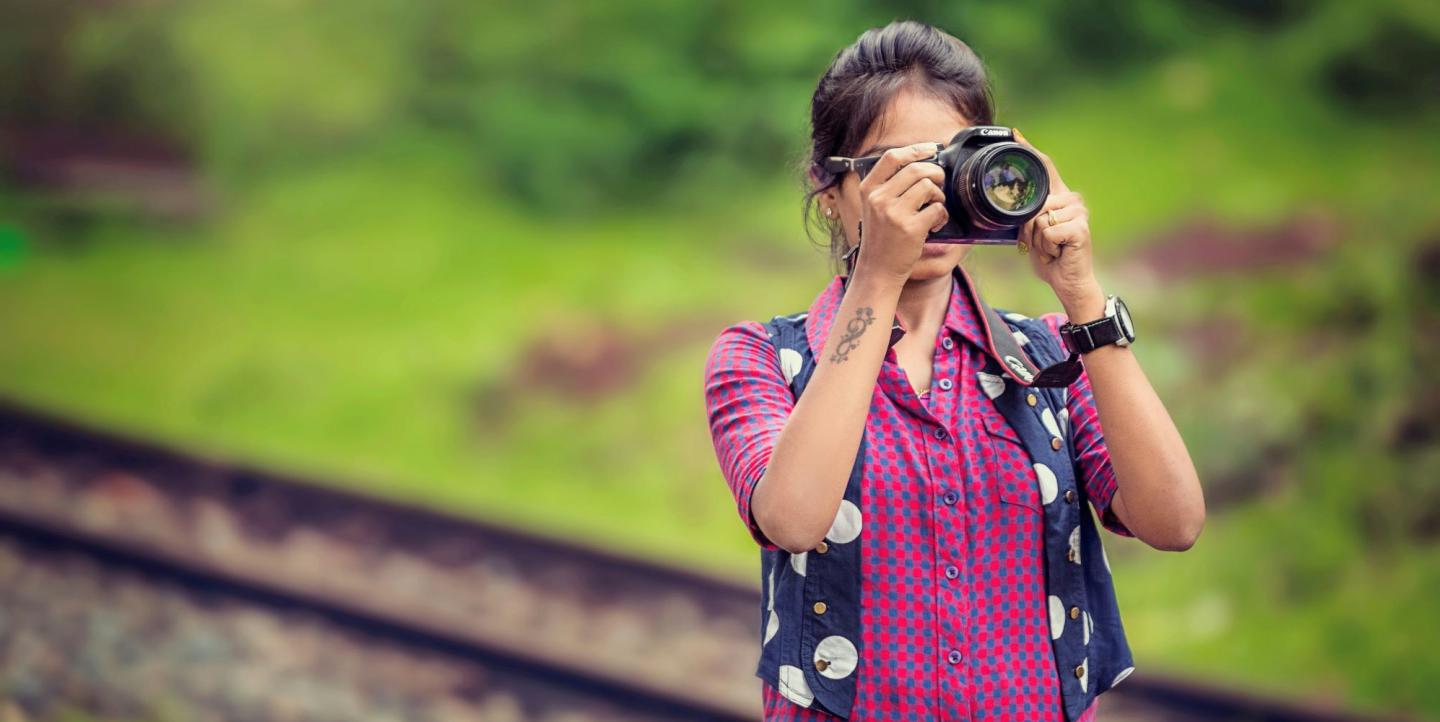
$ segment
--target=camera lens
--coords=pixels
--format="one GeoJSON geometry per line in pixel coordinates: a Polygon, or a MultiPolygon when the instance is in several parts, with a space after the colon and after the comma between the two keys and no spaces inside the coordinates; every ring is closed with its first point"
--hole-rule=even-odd
{"type": "Polygon", "coordinates": [[[972,221],[979,228],[994,231],[1018,227],[1038,213],[1049,191],[1048,175],[1039,157],[1024,146],[1011,142],[1003,142],[983,147],[964,161],[955,176],[954,182],[961,202],[972,221]]]}
{"type": "Polygon", "coordinates": [[[980,183],[983,193],[996,208],[1011,213],[1022,213],[1038,202],[1039,180],[1045,176],[1045,171],[1030,155],[1013,152],[1001,152],[992,157],[982,172],[980,183]]]}

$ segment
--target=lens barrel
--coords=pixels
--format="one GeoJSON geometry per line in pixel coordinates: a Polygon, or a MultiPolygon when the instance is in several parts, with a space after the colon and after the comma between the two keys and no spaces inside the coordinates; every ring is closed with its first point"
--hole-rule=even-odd
{"type": "Polygon", "coordinates": [[[1001,142],[982,147],[964,161],[953,177],[954,191],[971,220],[977,227],[993,231],[1018,227],[1039,213],[1049,192],[1048,175],[1039,156],[1024,146],[1013,142],[1001,142]]]}

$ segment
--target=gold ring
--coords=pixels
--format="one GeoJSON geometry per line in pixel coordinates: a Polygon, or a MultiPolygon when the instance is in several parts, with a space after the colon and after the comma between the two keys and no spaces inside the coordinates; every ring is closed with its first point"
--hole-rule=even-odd
{"type": "Polygon", "coordinates": [[[1053,227],[1056,223],[1054,214],[1053,209],[1047,211],[1047,216],[1048,224],[1053,227]]]}
{"type": "Polygon", "coordinates": [[[1017,246],[1020,254],[1024,255],[1028,253],[1028,244],[1023,241],[1018,241],[1017,246]]]}

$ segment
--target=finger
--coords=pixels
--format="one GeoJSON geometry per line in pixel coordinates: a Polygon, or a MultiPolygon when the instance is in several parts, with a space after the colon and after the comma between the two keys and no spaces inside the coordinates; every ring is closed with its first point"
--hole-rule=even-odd
{"type": "Polygon", "coordinates": [[[931,231],[937,231],[949,221],[948,210],[943,202],[936,202],[923,207],[917,215],[918,221],[931,231]]]}
{"type": "Polygon", "coordinates": [[[1047,227],[1060,224],[1082,216],[1088,216],[1088,210],[1082,205],[1070,204],[1044,210],[1034,218],[1037,228],[1042,230],[1047,227]]]}
{"type": "Polygon", "coordinates": [[[1066,190],[1067,191],[1050,192],[1041,208],[1042,213],[1047,210],[1058,210],[1064,207],[1076,205],[1083,205],[1083,199],[1080,193],[1066,190]]]}
{"type": "Polygon", "coordinates": [[[938,150],[940,146],[935,143],[922,143],[909,146],[905,146],[891,149],[882,154],[881,158],[862,181],[862,187],[876,187],[885,183],[903,167],[917,160],[933,156],[938,150]]]}
{"type": "Polygon", "coordinates": [[[944,169],[937,163],[916,161],[907,165],[874,191],[884,198],[901,196],[916,184],[926,179],[939,187],[944,184],[944,169]]]}
{"type": "Polygon", "coordinates": [[[1088,220],[1081,216],[1068,221],[1040,229],[1036,234],[1036,243],[1039,250],[1052,258],[1058,258],[1067,247],[1078,247],[1088,235],[1088,220]]]}
{"type": "Polygon", "coordinates": [[[1017,143],[1036,153],[1046,169],[1052,191],[1063,191],[1067,189],[1050,157],[1030,143],[1017,128],[1012,128],[1012,133],[1017,143]]]}
{"type": "Polygon", "coordinates": [[[924,178],[914,184],[899,197],[897,201],[901,208],[911,212],[917,211],[927,204],[933,202],[939,202],[943,204],[945,197],[943,191],[930,178],[924,178]]]}

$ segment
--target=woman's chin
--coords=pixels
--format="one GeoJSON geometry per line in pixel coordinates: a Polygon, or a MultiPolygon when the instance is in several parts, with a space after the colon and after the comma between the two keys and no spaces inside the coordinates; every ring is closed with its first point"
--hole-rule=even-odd
{"type": "Polygon", "coordinates": [[[968,248],[954,244],[927,243],[925,251],[912,267],[911,280],[925,280],[945,276],[952,273],[954,269],[966,255],[968,248]],[[936,247],[942,249],[938,253],[931,250],[936,247]]]}

